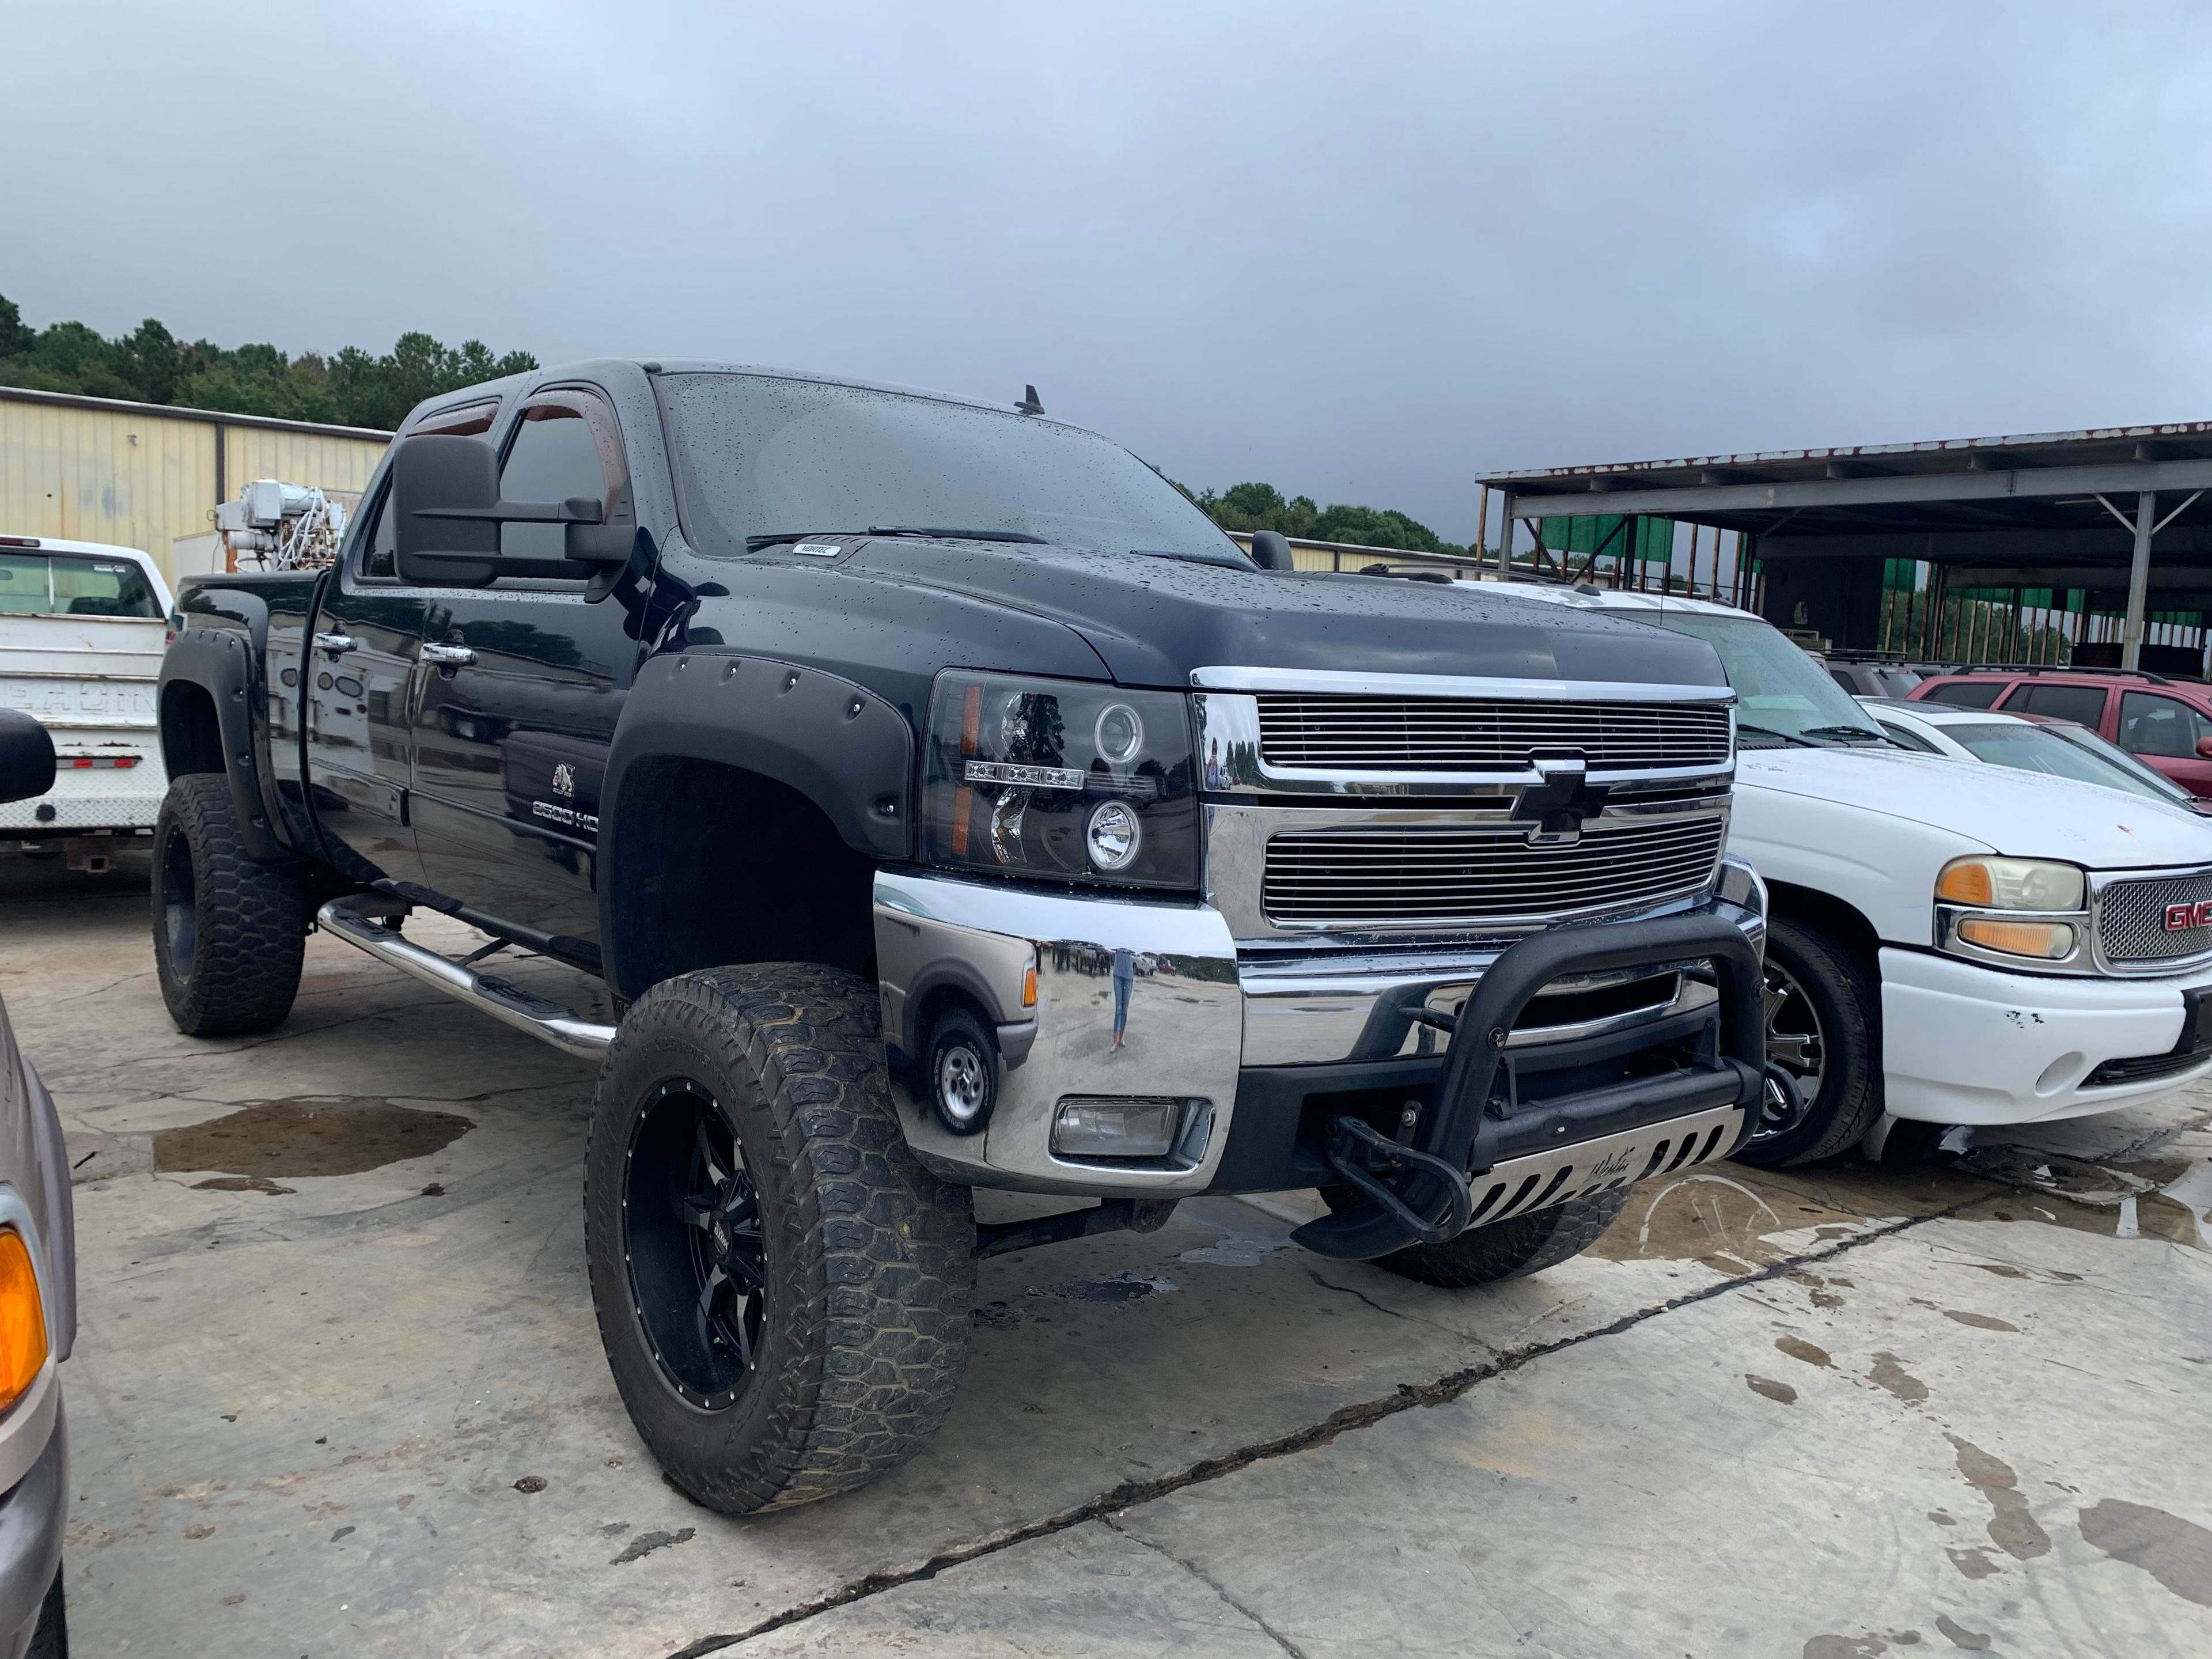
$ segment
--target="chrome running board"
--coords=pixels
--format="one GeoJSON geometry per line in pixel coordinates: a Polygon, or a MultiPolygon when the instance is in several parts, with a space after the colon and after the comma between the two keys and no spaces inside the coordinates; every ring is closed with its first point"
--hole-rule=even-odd
{"type": "Polygon", "coordinates": [[[568,1009],[501,979],[483,974],[405,939],[398,930],[353,908],[357,902],[390,903],[380,895],[363,895],[325,902],[317,913],[318,923],[329,933],[413,978],[443,991],[500,1020],[580,1058],[598,1060],[614,1040],[616,1027],[588,1022],[568,1009]]]}

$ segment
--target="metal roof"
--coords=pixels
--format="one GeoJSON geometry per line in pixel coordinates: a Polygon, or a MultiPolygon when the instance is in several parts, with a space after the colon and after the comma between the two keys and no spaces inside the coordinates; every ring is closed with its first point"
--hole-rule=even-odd
{"type": "Polygon", "coordinates": [[[2052,433],[1759,452],[1485,473],[1478,481],[1488,486],[1510,488],[1517,495],[1589,487],[1593,481],[1607,480],[1609,488],[1651,484],[1774,482],[1893,475],[1923,476],[1966,471],[2136,460],[2212,458],[2212,421],[2092,428],[2052,433]],[[1744,475],[1712,478],[1712,474],[1744,475]]]}

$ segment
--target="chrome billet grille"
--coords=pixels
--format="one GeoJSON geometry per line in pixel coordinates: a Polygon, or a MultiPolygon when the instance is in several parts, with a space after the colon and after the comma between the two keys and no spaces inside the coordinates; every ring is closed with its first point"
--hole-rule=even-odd
{"type": "Polygon", "coordinates": [[[1718,815],[1651,823],[1594,823],[1572,844],[1531,845],[1522,829],[1352,827],[1281,834],[1267,842],[1261,896],[1263,913],[1277,925],[1409,927],[1544,920],[1596,908],[1649,904],[1696,893],[1711,879],[1725,838],[1727,821],[1718,815]]]}
{"type": "Polygon", "coordinates": [[[2170,907],[2212,900],[2212,871],[2141,880],[2112,882],[2103,888],[2098,939],[2106,960],[2115,963],[2156,962],[2195,957],[2212,951],[2212,925],[2168,929],[2166,918],[2170,907]]]}
{"type": "Polygon", "coordinates": [[[1729,760],[1729,715],[1726,706],[1656,702],[1438,699],[1263,693],[1257,696],[1262,761],[1268,766],[1354,773],[1364,770],[1455,772],[1527,769],[1534,755],[1581,751],[1591,770],[1723,765],[1729,760]]]}

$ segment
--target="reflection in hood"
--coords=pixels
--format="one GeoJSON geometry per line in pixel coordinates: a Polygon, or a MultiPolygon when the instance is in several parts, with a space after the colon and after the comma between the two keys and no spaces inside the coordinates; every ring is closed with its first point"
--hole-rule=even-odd
{"type": "Polygon", "coordinates": [[[1742,750],[1738,757],[1738,795],[1765,791],[1838,803],[1953,832],[2006,855],[2064,860],[2098,870],[2212,862],[2212,823],[2179,806],[2072,780],[2008,768],[1871,747],[1742,750]]]}
{"type": "Polygon", "coordinates": [[[1716,655],[1704,641],[1520,598],[1474,584],[1443,585],[1386,577],[1249,571],[1162,556],[886,538],[869,542],[846,564],[845,577],[874,576],[980,599],[1065,623],[1095,648],[1117,682],[1136,686],[1187,687],[1194,668],[1223,665],[1725,686],[1716,655]]]}

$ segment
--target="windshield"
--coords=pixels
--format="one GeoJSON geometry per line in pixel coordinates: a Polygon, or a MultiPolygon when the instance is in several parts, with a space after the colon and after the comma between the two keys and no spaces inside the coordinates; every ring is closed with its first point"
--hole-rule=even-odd
{"type": "Polygon", "coordinates": [[[1714,647],[1737,698],[1741,747],[1753,748],[1793,740],[1814,744],[1871,743],[1887,745],[1887,739],[1872,718],[1813,659],[1771,624],[1755,618],[1671,611],[1641,615],[1638,619],[1705,641],[1714,647]]]}
{"type": "Polygon", "coordinates": [[[864,532],[875,527],[929,526],[987,532],[1093,550],[1144,553],[1250,567],[1237,546],[1158,474],[1126,451],[1092,434],[1032,416],[866,388],[754,374],[682,374],[659,377],[688,534],[701,551],[722,557],[744,554],[749,537],[864,532]]]}
{"type": "MultiPolygon", "coordinates": [[[[1947,723],[1942,731],[1984,763],[2068,778],[2162,800],[2185,804],[2187,795],[2172,786],[2155,787],[2128,767],[2069,738],[2062,728],[2009,720],[1947,723]]],[[[2102,743],[2085,732],[2081,735],[2099,744],[2102,743]]]]}
{"type": "Polygon", "coordinates": [[[2193,809],[2196,798],[2190,791],[2087,728],[2074,724],[2050,724],[2037,729],[2071,745],[2093,759],[2115,768],[2157,798],[2193,809]]]}
{"type": "Polygon", "coordinates": [[[162,616],[158,599],[140,566],[128,560],[87,556],[52,555],[9,551],[0,554],[0,615],[46,615],[153,619],[162,616]]]}

